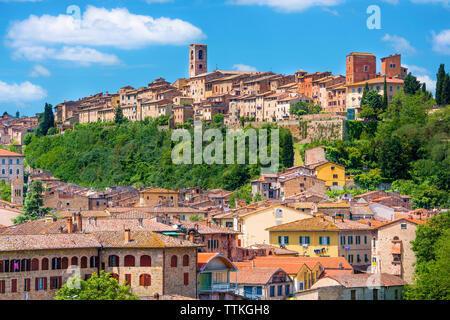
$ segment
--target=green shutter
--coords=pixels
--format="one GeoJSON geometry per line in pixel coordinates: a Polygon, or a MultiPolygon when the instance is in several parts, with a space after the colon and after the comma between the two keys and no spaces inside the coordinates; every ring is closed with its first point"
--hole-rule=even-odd
{"type": "Polygon", "coordinates": [[[327,245],[330,245],[330,237],[326,237],[327,239],[327,245]]]}
{"type": "Polygon", "coordinates": [[[319,245],[322,245],[322,237],[319,237],[319,245]]]}
{"type": "Polygon", "coordinates": [[[285,244],[288,245],[289,243],[289,236],[286,236],[285,239],[285,244]]]}
{"type": "Polygon", "coordinates": [[[278,236],[278,243],[280,246],[282,242],[281,241],[281,236],[278,236]]]}
{"type": "Polygon", "coordinates": [[[302,242],[303,238],[302,236],[299,236],[299,244],[302,245],[303,244],[303,240],[302,242]]]}
{"type": "Polygon", "coordinates": [[[311,237],[307,236],[305,238],[305,243],[309,245],[310,243],[310,238],[311,237]]]}

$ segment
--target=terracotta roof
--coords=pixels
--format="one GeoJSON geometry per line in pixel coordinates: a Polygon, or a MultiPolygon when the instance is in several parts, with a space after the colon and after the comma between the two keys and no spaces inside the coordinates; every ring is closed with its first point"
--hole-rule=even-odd
{"type": "Polygon", "coordinates": [[[329,203],[318,203],[317,206],[319,208],[350,208],[350,205],[346,202],[331,202],[329,203]]]}
{"type": "Polygon", "coordinates": [[[200,247],[201,245],[194,244],[186,240],[183,240],[153,232],[147,231],[132,231],[130,233],[130,242],[125,242],[124,236],[124,232],[109,231],[99,232],[94,232],[89,235],[98,240],[103,247],[110,248],[119,248],[123,247],[134,248],[170,248],[181,247],[179,248],[188,247],[200,247]]]}
{"type": "Polygon", "coordinates": [[[57,211],[57,215],[63,217],[71,217],[74,212],[76,213],[80,212],[81,213],[83,218],[94,217],[109,217],[110,215],[107,211],[103,210],[81,210],[76,211],[70,210],[59,210],[61,211],[57,211]]]}
{"type": "Polygon", "coordinates": [[[177,195],[178,191],[172,190],[167,189],[158,187],[149,187],[151,188],[147,188],[139,192],[142,193],[176,193],[177,195]]]}
{"type": "Polygon", "coordinates": [[[313,217],[310,218],[299,220],[264,229],[270,231],[290,231],[305,230],[328,231],[337,231],[341,229],[329,221],[320,217],[313,217]]]}
{"type": "MultiPolygon", "coordinates": [[[[181,221],[180,223],[176,223],[177,225],[181,225],[181,227],[189,229],[192,228],[196,228],[199,234],[237,234],[238,232],[229,229],[216,226],[212,225],[208,226],[200,222],[181,221]]],[[[177,230],[175,229],[171,228],[173,229],[171,230],[177,230]]]]}
{"type": "Polygon", "coordinates": [[[236,267],[231,260],[224,256],[219,253],[201,253],[199,252],[197,256],[197,267],[199,271],[201,271],[206,267],[209,262],[216,258],[221,260],[231,269],[234,271],[238,269],[236,267]]]}
{"type": "Polygon", "coordinates": [[[387,222],[375,228],[377,229],[382,228],[389,225],[402,221],[408,222],[412,223],[416,225],[420,224],[424,224],[427,223],[427,220],[422,220],[406,218],[402,218],[387,222]]]}
{"type": "Polygon", "coordinates": [[[284,264],[306,264],[312,269],[318,262],[326,270],[324,271],[335,269],[333,270],[353,270],[352,266],[348,262],[344,257],[282,257],[267,256],[263,257],[258,257],[254,259],[256,267],[261,262],[267,263],[271,261],[274,263],[278,263],[282,269],[287,271],[284,266],[284,264]]]}
{"type": "Polygon", "coordinates": [[[9,151],[10,150],[2,149],[0,147],[0,156],[5,157],[24,157],[24,155],[22,154],[17,153],[9,151]]]}
{"type": "Polygon", "coordinates": [[[46,234],[44,235],[0,235],[0,251],[13,251],[34,250],[57,249],[86,248],[96,248],[101,246],[96,239],[84,234],[46,234]]]}
{"type": "MultiPolygon", "coordinates": [[[[372,84],[383,84],[384,82],[384,77],[378,77],[376,78],[375,78],[359,82],[347,84],[344,86],[347,87],[356,86],[365,85],[365,83],[372,84]]],[[[404,84],[404,80],[394,78],[386,77],[386,81],[389,85],[389,83],[400,84],[404,84]]]]}
{"type": "Polygon", "coordinates": [[[374,286],[402,286],[408,284],[404,281],[400,277],[385,273],[373,274],[368,274],[363,273],[359,274],[347,274],[331,275],[327,277],[335,280],[342,285],[347,288],[363,287],[374,286]]]}
{"type": "Polygon", "coordinates": [[[243,267],[239,268],[238,266],[238,272],[234,272],[230,273],[230,283],[247,284],[259,284],[264,285],[268,283],[275,273],[279,271],[284,271],[280,268],[276,267],[259,267],[253,268],[243,267]]]}
{"type": "Polygon", "coordinates": [[[171,231],[175,231],[173,228],[165,224],[161,223],[148,219],[142,219],[142,225],[139,224],[139,219],[116,219],[99,219],[96,223],[87,219],[83,219],[83,231],[88,233],[102,231],[118,231],[122,232],[126,229],[130,229],[133,231],[149,231],[156,232],[171,231]]]}

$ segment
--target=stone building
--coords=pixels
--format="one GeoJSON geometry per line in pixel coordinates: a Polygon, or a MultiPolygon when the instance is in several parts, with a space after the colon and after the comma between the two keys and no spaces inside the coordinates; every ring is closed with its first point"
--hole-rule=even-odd
{"type": "Polygon", "coordinates": [[[349,84],[356,83],[369,80],[376,77],[376,56],[370,53],[357,53],[353,52],[346,56],[346,83],[349,84]]]}
{"type": "Polygon", "coordinates": [[[7,150],[3,149],[0,149],[0,179],[7,183],[11,183],[15,179],[23,180],[24,176],[24,169],[23,165],[24,155],[7,150]]]}

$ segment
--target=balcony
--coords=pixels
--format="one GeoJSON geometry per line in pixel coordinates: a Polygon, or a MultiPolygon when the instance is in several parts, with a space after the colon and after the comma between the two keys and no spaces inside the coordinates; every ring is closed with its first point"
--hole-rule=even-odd
{"type": "Polygon", "coordinates": [[[212,283],[210,284],[205,284],[199,287],[199,292],[204,292],[202,293],[209,292],[234,292],[235,290],[233,285],[229,283],[212,283]]]}

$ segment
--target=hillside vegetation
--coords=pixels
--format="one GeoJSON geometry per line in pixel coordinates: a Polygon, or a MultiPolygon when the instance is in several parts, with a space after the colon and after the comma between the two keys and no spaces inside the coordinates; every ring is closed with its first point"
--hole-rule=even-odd
{"type": "MultiPolygon", "coordinates": [[[[158,130],[158,120],[146,120],[140,122],[104,123],[76,124],[74,130],[67,130],[63,135],[43,136],[33,136],[27,139],[27,145],[25,151],[27,163],[33,168],[42,168],[51,172],[58,178],[64,181],[80,184],[88,187],[101,188],[116,185],[133,185],[138,187],[157,186],[168,188],[178,188],[194,186],[200,186],[204,188],[223,188],[229,190],[234,190],[248,182],[252,178],[259,177],[261,164],[249,165],[220,165],[216,164],[184,165],[176,165],[172,163],[171,155],[172,149],[175,143],[171,141],[171,131],[158,130]]],[[[280,164],[288,167],[293,165],[292,136],[288,129],[280,129],[280,164]]],[[[225,127],[215,124],[216,128],[225,132],[225,127]]],[[[264,128],[273,128],[268,125],[264,128]]],[[[224,155],[227,150],[224,146],[224,155]]]]}

